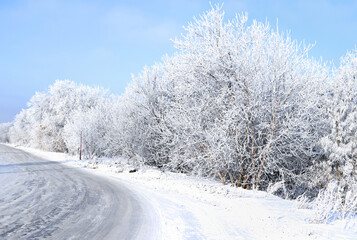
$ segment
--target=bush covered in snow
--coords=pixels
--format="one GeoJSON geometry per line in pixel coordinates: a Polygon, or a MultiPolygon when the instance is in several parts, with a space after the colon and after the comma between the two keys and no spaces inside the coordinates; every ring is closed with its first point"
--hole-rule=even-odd
{"type": "Polygon", "coordinates": [[[329,222],[338,219],[344,219],[351,216],[356,215],[357,211],[357,183],[354,181],[348,184],[343,181],[339,182],[335,180],[329,182],[326,188],[322,189],[316,199],[312,201],[311,205],[314,210],[314,215],[312,219],[313,221],[322,222],[329,222]]]}
{"type": "Polygon", "coordinates": [[[9,142],[9,132],[10,128],[12,125],[12,123],[3,123],[1,124],[0,125],[0,142],[6,143],[9,142]]]}
{"type": "Polygon", "coordinates": [[[341,61],[341,66],[335,71],[332,82],[326,86],[328,94],[325,106],[328,116],[328,125],[329,133],[321,139],[321,145],[323,148],[323,152],[326,157],[325,172],[324,171],[325,178],[323,184],[325,186],[314,201],[313,204],[317,210],[316,219],[326,221],[338,218],[344,218],[357,213],[357,115],[357,51],[346,55],[341,61]]]}

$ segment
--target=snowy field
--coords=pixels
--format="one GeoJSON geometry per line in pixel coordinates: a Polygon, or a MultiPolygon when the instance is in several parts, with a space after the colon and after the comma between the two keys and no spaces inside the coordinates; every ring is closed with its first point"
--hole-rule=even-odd
{"type": "Polygon", "coordinates": [[[45,152],[30,148],[18,147],[18,148],[43,158],[54,161],[60,161],[70,166],[83,168],[94,174],[106,177],[114,182],[124,184],[144,198],[155,214],[157,219],[153,219],[161,224],[161,231],[155,235],[162,239],[357,239],[357,218],[341,220],[326,224],[318,224],[310,221],[313,212],[311,209],[301,209],[296,201],[284,200],[265,192],[249,191],[239,188],[224,186],[220,183],[211,180],[195,178],[180,174],[171,173],[145,167],[133,173],[128,173],[132,168],[122,159],[97,159],[96,163],[84,160],[80,161],[70,156],[60,153],[45,152]]]}

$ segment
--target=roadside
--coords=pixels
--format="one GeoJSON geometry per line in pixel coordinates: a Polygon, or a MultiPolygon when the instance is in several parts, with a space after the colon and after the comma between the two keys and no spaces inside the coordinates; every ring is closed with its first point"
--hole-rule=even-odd
{"type": "Polygon", "coordinates": [[[249,191],[239,188],[224,186],[215,181],[162,171],[146,167],[140,168],[137,172],[128,173],[133,168],[126,163],[125,159],[98,159],[94,161],[79,160],[61,153],[50,153],[30,148],[18,147],[23,150],[43,158],[54,161],[60,161],[71,166],[79,167],[97,175],[105,177],[117,183],[124,183],[127,187],[136,192],[152,207],[151,210],[160,217],[151,221],[159,221],[162,226],[162,239],[357,239],[357,218],[342,220],[327,224],[316,224],[308,222],[313,210],[307,209],[299,209],[296,201],[284,200],[265,192],[249,191]]]}

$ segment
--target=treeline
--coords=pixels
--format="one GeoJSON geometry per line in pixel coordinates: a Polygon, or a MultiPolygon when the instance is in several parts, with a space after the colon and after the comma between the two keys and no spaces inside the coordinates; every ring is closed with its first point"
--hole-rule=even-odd
{"type": "Polygon", "coordinates": [[[218,178],[224,183],[248,189],[275,189],[278,195],[295,198],[303,195],[312,199],[318,196],[314,203],[324,207],[324,217],[329,217],[327,211],[343,211],[344,215],[357,211],[356,165],[357,155],[357,51],[347,54],[341,61],[340,67],[335,69],[307,56],[311,46],[306,46],[271,28],[269,24],[255,21],[248,25],[246,14],[239,15],[235,20],[224,21],[224,12],[218,7],[207,12],[186,27],[186,33],[174,41],[177,52],[174,56],[164,57],[161,63],[143,70],[133,81],[122,96],[113,96],[104,89],[78,85],[70,81],[58,81],[46,92],[37,94],[30,100],[29,107],[17,115],[11,127],[7,127],[7,137],[10,142],[48,150],[77,154],[82,133],[84,152],[88,158],[122,156],[139,163],[188,174],[218,178]]]}

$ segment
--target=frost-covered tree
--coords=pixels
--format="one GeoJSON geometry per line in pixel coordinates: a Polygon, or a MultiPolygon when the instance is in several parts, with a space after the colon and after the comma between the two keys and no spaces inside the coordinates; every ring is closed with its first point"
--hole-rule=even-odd
{"type": "Polygon", "coordinates": [[[284,182],[293,193],[294,187],[302,185],[299,178],[311,164],[317,150],[324,122],[319,120],[323,114],[321,97],[324,93],[323,82],[327,76],[326,69],[308,57],[310,46],[306,47],[290,39],[290,37],[271,29],[269,25],[255,21],[249,26],[245,14],[239,16],[233,21],[224,21],[224,12],[218,7],[206,13],[185,28],[187,33],[173,42],[179,51],[175,56],[164,58],[161,64],[146,69],[137,77],[125,95],[130,101],[126,116],[130,121],[126,136],[133,136],[124,149],[132,149],[132,156],[139,156],[147,164],[166,167],[172,170],[207,176],[219,176],[223,182],[229,181],[234,184],[248,188],[267,187],[270,183],[284,182]]]}
{"type": "Polygon", "coordinates": [[[68,147],[66,144],[66,140],[63,134],[66,124],[79,112],[85,113],[97,107],[100,101],[108,97],[108,91],[101,88],[94,88],[82,85],[78,85],[71,81],[57,81],[51,86],[47,92],[37,93],[32,97],[28,105],[28,109],[24,110],[16,116],[13,126],[10,131],[10,138],[12,142],[26,145],[52,151],[68,152],[68,147]]]}
{"type": "Polygon", "coordinates": [[[12,123],[1,123],[0,126],[0,142],[7,143],[5,142],[9,142],[9,132],[10,128],[12,125],[12,123]]]}
{"type": "Polygon", "coordinates": [[[323,148],[326,160],[324,164],[323,173],[325,177],[322,181],[323,187],[314,203],[317,213],[318,219],[327,220],[331,218],[340,218],[357,213],[357,174],[356,170],[357,166],[357,50],[349,53],[341,59],[341,65],[335,72],[331,81],[328,85],[328,91],[326,105],[325,105],[328,118],[330,132],[320,140],[323,148]]]}
{"type": "Polygon", "coordinates": [[[84,157],[91,159],[95,157],[108,156],[118,156],[122,146],[118,143],[121,137],[118,133],[121,129],[117,125],[113,125],[116,119],[122,117],[117,114],[118,110],[117,106],[118,98],[113,96],[111,97],[100,97],[94,107],[78,110],[72,113],[67,120],[63,130],[63,137],[69,152],[77,155],[81,137],[82,139],[82,148],[84,157]]]}
{"type": "Polygon", "coordinates": [[[15,116],[14,122],[12,127],[10,128],[9,133],[9,138],[11,143],[13,143],[25,146],[28,145],[29,141],[30,141],[29,134],[31,130],[31,124],[30,117],[27,110],[22,110],[20,113],[15,116]]]}
{"type": "Polygon", "coordinates": [[[205,175],[219,175],[223,181],[228,178],[235,184],[245,187],[266,187],[268,183],[284,179],[291,181],[307,167],[319,136],[318,120],[320,116],[319,94],[321,84],[326,75],[322,66],[308,58],[309,47],[305,47],[278,32],[271,29],[269,25],[253,21],[253,25],[247,26],[247,15],[238,16],[234,21],[224,21],[224,12],[218,7],[206,13],[187,27],[185,36],[174,41],[179,51],[176,56],[165,60],[159,70],[152,69],[155,73],[148,74],[150,70],[145,70],[144,76],[151,79],[142,88],[142,102],[149,122],[146,128],[147,134],[153,134],[148,142],[154,150],[156,160],[164,158],[163,162],[176,168],[184,168],[184,171],[193,171],[205,175]]]}
{"type": "Polygon", "coordinates": [[[342,59],[340,68],[337,70],[333,80],[329,85],[328,94],[328,100],[326,107],[329,119],[329,123],[330,133],[321,140],[322,145],[324,148],[331,172],[331,176],[339,181],[344,178],[356,176],[357,146],[357,63],[357,55],[355,50],[353,53],[349,53],[342,59]]]}
{"type": "Polygon", "coordinates": [[[91,159],[96,156],[102,156],[105,148],[103,145],[103,138],[105,134],[106,130],[105,116],[97,107],[88,110],[87,112],[77,111],[73,113],[64,127],[63,134],[64,141],[69,152],[73,154],[77,154],[80,146],[81,137],[82,139],[82,145],[83,155],[87,158],[91,159]]]}
{"type": "Polygon", "coordinates": [[[145,67],[144,71],[136,78],[134,76],[134,84],[127,89],[125,96],[131,103],[126,105],[128,113],[127,116],[131,126],[125,130],[132,130],[135,135],[129,132],[128,134],[134,136],[136,140],[129,140],[128,145],[133,144],[130,148],[138,155],[144,158],[147,164],[161,167],[169,162],[174,144],[173,140],[175,133],[171,127],[170,119],[166,117],[170,107],[170,102],[174,95],[173,93],[170,93],[170,86],[163,77],[164,72],[162,66],[158,65],[150,69],[145,67]]]}

